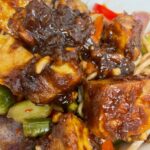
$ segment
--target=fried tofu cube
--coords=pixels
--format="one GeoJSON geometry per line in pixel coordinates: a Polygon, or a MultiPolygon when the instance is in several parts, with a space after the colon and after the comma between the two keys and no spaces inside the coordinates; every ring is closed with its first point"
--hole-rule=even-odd
{"type": "Polygon", "coordinates": [[[0,34],[0,64],[1,62],[0,69],[0,77],[1,79],[5,77],[9,76],[9,75],[12,71],[16,69],[16,70],[24,66],[28,61],[32,59],[33,55],[29,52],[17,41],[12,37],[8,35],[4,35],[0,34]]]}
{"type": "Polygon", "coordinates": [[[140,139],[140,141],[143,137],[143,135],[150,127],[150,77],[131,77],[122,79],[120,78],[104,80],[94,81],[88,81],[84,86],[85,92],[84,109],[84,113],[88,128],[97,136],[103,138],[109,138],[114,141],[119,140],[132,141],[130,140],[140,139]]]}
{"type": "Polygon", "coordinates": [[[14,1],[10,0],[0,0],[0,30],[2,30],[6,32],[9,32],[8,23],[8,22],[10,18],[11,17],[12,17],[15,12],[15,9],[19,7],[23,7],[30,1],[28,0],[12,0],[14,1]]]}
{"type": "Polygon", "coordinates": [[[19,97],[24,97],[28,99],[37,104],[47,104],[58,98],[62,95],[64,95],[68,92],[70,92],[80,84],[82,79],[82,73],[80,69],[76,63],[70,62],[64,62],[60,64],[55,64],[51,65],[50,62],[50,58],[51,57],[47,56],[41,58],[40,56],[35,56],[24,66],[20,69],[14,69],[7,77],[4,81],[4,85],[6,85],[10,88],[14,95],[18,96],[19,97]]]}
{"type": "Polygon", "coordinates": [[[49,60],[50,60],[48,56],[45,57],[35,61],[34,59],[28,63],[20,73],[19,71],[17,77],[14,77],[16,73],[14,71],[14,75],[12,74],[8,80],[7,84],[9,85],[10,89],[14,90],[16,87],[21,86],[17,89],[18,90],[13,92],[14,94],[17,93],[22,95],[29,99],[33,102],[38,104],[42,104],[49,103],[61,95],[66,93],[66,92],[70,91],[80,83],[82,78],[82,73],[79,67],[75,63],[71,62],[64,62],[60,64],[52,64],[54,65],[49,64],[49,60]]]}
{"type": "Polygon", "coordinates": [[[109,24],[105,26],[103,34],[103,40],[106,45],[107,45],[108,51],[111,50],[116,52],[124,56],[129,59],[134,61],[138,58],[141,53],[140,48],[141,50],[141,41],[142,25],[141,23],[135,20],[133,16],[125,14],[122,14],[117,17],[109,24]]]}
{"type": "Polygon", "coordinates": [[[49,137],[50,141],[49,143],[48,150],[86,150],[92,150],[92,146],[90,142],[89,132],[88,130],[82,121],[74,115],[72,114],[67,114],[62,117],[61,118],[56,126],[53,127],[51,135],[49,137]]]}
{"type": "Polygon", "coordinates": [[[16,11],[12,8],[11,7],[11,6],[7,4],[8,3],[3,1],[5,0],[1,0],[0,3],[0,30],[2,30],[6,32],[7,30],[8,32],[8,28],[7,24],[9,19],[15,12],[16,11]]]}

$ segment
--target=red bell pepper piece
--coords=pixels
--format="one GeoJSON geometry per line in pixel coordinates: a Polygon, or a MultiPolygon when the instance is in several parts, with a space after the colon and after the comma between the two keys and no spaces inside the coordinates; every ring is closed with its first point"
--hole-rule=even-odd
{"type": "Polygon", "coordinates": [[[96,13],[103,14],[107,19],[111,20],[117,17],[119,15],[106,7],[106,6],[98,4],[95,4],[93,8],[94,13],[96,13]]]}
{"type": "Polygon", "coordinates": [[[112,141],[108,140],[106,140],[102,145],[102,150],[114,150],[114,147],[112,141]]]}

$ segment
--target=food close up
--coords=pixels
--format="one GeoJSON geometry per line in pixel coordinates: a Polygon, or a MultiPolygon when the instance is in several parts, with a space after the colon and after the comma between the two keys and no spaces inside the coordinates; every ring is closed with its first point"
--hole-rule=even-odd
{"type": "Polygon", "coordinates": [[[118,14],[101,5],[96,4],[93,11],[89,10],[85,3],[79,0],[0,0],[0,149],[5,150],[22,150],[20,149],[29,150],[33,149],[38,150],[114,150],[118,148],[119,143],[133,143],[139,141],[145,142],[149,140],[150,124],[150,71],[149,67],[150,49],[150,37],[149,33],[145,35],[144,30],[150,18],[147,13],[136,13],[132,15],[125,13],[118,14]],[[141,17],[147,17],[144,22],[141,17]]]}

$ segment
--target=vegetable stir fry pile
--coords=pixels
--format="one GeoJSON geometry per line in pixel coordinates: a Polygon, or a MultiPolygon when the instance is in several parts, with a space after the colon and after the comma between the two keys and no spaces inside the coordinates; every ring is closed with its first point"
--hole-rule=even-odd
{"type": "Polygon", "coordinates": [[[115,150],[118,146],[119,141],[130,143],[140,140],[144,141],[148,138],[150,126],[150,79],[149,75],[150,71],[149,66],[150,48],[149,46],[150,38],[149,34],[144,35],[144,27],[143,22],[134,15],[130,15],[126,13],[115,13],[102,5],[96,4],[91,12],[81,0],[0,0],[0,81],[0,149],[5,150],[12,149],[18,149],[55,150],[115,150]]]}

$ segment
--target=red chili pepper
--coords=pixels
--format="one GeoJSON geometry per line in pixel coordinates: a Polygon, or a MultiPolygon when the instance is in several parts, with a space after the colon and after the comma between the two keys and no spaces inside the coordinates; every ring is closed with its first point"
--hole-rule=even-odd
{"type": "Polygon", "coordinates": [[[98,4],[95,4],[93,8],[93,11],[96,13],[103,14],[107,19],[111,20],[117,17],[119,15],[106,7],[106,6],[98,4]]]}

